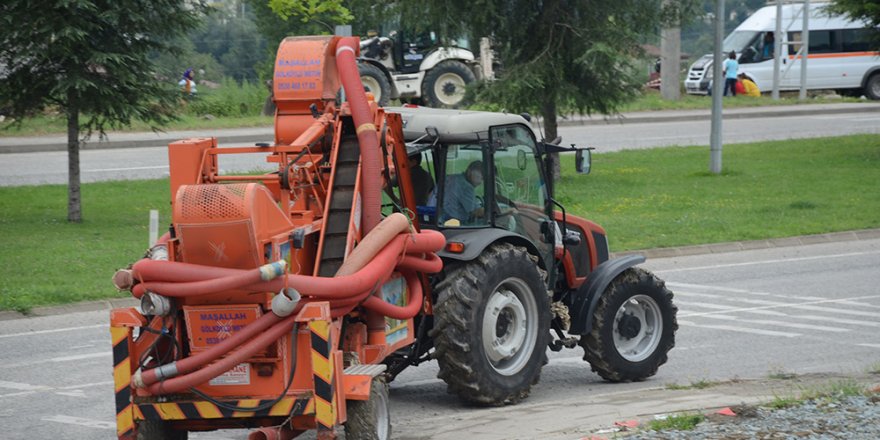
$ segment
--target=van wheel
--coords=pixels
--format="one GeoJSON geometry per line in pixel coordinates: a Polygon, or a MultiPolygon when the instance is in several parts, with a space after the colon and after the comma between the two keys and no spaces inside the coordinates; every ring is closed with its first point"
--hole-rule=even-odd
{"type": "Polygon", "coordinates": [[[368,63],[359,63],[358,66],[360,78],[366,92],[372,93],[378,105],[383,107],[388,105],[391,95],[391,86],[389,81],[380,68],[368,63]]]}
{"type": "Polygon", "coordinates": [[[880,73],[875,73],[867,80],[864,91],[866,97],[873,100],[880,100],[880,73]]]}
{"type": "Polygon", "coordinates": [[[422,88],[422,95],[426,106],[437,108],[457,108],[461,106],[465,98],[466,86],[475,81],[475,75],[466,64],[455,60],[445,60],[430,70],[425,77],[422,88]]]}

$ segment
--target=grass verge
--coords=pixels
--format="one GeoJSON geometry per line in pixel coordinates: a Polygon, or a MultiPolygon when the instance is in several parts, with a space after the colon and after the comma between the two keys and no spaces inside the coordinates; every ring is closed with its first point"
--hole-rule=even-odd
{"type": "Polygon", "coordinates": [[[723,153],[724,171],[719,175],[708,173],[709,147],[679,147],[644,150],[630,150],[594,155],[592,175],[578,175],[574,173],[573,157],[562,157],[563,179],[557,185],[557,199],[572,213],[586,217],[606,227],[613,251],[775,238],[880,227],[880,192],[875,190],[880,177],[880,135],[858,135],[844,137],[725,145],[723,153]]]}
{"type": "MultiPolygon", "coordinates": [[[[593,174],[588,176],[565,174],[558,187],[558,197],[570,213],[592,219],[606,228],[614,251],[742,240],[761,239],[880,227],[880,194],[875,189],[880,177],[880,136],[851,136],[836,138],[772,142],[724,146],[725,173],[717,176],[707,173],[709,153],[706,147],[671,148],[627,151],[595,155],[593,174]]],[[[25,311],[37,306],[125,296],[114,291],[109,280],[115,270],[141,257],[147,246],[149,209],[160,209],[160,224],[170,223],[168,181],[164,180],[122,181],[86,184],[82,187],[83,224],[66,223],[66,186],[60,185],[0,188],[0,233],[5,241],[0,251],[0,309],[25,311]]],[[[573,157],[564,157],[563,170],[573,170],[573,157]]]]}
{"type": "MultiPolygon", "coordinates": [[[[273,123],[273,118],[269,116],[243,116],[208,119],[200,116],[188,115],[182,115],[179,120],[171,122],[160,128],[165,131],[180,130],[213,129],[251,127],[270,127],[273,123]]],[[[15,126],[9,121],[0,123],[0,137],[34,136],[53,135],[66,135],[66,121],[63,115],[45,115],[24,120],[21,126],[15,126]]],[[[122,128],[117,131],[130,132],[147,132],[151,131],[150,125],[141,121],[134,121],[130,126],[122,128]]],[[[93,140],[97,138],[97,133],[93,135],[93,140]]]]}
{"type": "Polygon", "coordinates": [[[692,430],[700,423],[707,418],[701,414],[678,414],[676,415],[671,415],[663,419],[657,420],[651,420],[648,424],[648,429],[655,431],[677,430],[680,431],[692,430]]]}

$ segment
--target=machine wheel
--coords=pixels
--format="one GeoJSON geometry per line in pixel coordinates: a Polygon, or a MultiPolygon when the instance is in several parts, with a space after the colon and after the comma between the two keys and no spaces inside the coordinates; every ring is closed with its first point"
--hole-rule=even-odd
{"type": "Polygon", "coordinates": [[[362,62],[358,66],[361,81],[366,91],[372,93],[377,103],[383,107],[388,105],[391,95],[391,86],[389,81],[380,68],[368,63],[362,62]]]}
{"type": "Polygon", "coordinates": [[[381,377],[377,377],[372,380],[369,401],[349,401],[346,408],[347,416],[347,421],[344,425],[346,440],[387,440],[391,438],[391,431],[388,384],[381,377]]]}
{"type": "Polygon", "coordinates": [[[502,243],[490,247],[474,261],[449,267],[436,289],[437,297],[434,307],[435,324],[431,334],[434,340],[440,371],[438,376],[447,383],[449,392],[454,393],[466,402],[484,405],[502,405],[516,402],[528,395],[531,385],[538,382],[541,369],[546,360],[546,348],[549,342],[550,306],[546,288],[536,263],[524,248],[502,243]]]}
{"type": "Polygon", "coordinates": [[[874,73],[867,81],[865,85],[864,92],[865,96],[870,99],[875,100],[880,100],[880,73],[874,73]]]}
{"type": "Polygon", "coordinates": [[[188,432],[184,430],[174,430],[169,423],[161,420],[145,420],[137,423],[137,440],[187,440],[188,436],[188,432]]]}
{"type": "Polygon", "coordinates": [[[465,90],[467,85],[475,81],[475,76],[466,64],[455,60],[447,60],[440,63],[428,71],[422,86],[422,95],[426,106],[437,108],[457,108],[463,103],[465,96],[465,90]]]}
{"type": "Polygon", "coordinates": [[[639,268],[630,268],[614,279],[602,295],[594,312],[591,332],[581,338],[580,344],[585,350],[584,360],[590,363],[593,370],[606,380],[614,382],[640,381],[655,374],[660,366],[667,361],[667,353],[674,345],[675,332],[678,327],[676,319],[677,307],[672,303],[673,293],[666,288],[664,283],[649,272],[639,268]]]}

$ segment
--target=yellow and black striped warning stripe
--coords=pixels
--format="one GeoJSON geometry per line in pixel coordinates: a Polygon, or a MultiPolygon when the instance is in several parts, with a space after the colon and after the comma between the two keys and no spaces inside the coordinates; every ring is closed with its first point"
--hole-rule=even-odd
{"type": "Polygon", "coordinates": [[[336,407],[335,396],[334,365],[330,358],[331,350],[330,321],[317,320],[308,322],[311,335],[311,355],[315,392],[315,415],[319,437],[322,431],[333,431],[336,424],[336,407]]]}
{"type": "Polygon", "coordinates": [[[113,350],[114,382],[117,421],[117,435],[119,439],[134,439],[134,427],[133,412],[131,400],[131,387],[132,367],[129,354],[130,350],[131,329],[127,327],[110,327],[113,350]]]}
{"type": "MultiPolygon", "coordinates": [[[[187,420],[278,416],[285,417],[292,415],[297,416],[314,413],[315,409],[314,400],[310,398],[285,397],[271,407],[260,411],[235,411],[223,408],[207,401],[151,403],[140,404],[136,406],[134,417],[139,420],[187,420]]],[[[258,399],[243,399],[241,400],[224,402],[233,406],[246,407],[255,407],[263,405],[275,399],[262,400],[258,399]]]]}

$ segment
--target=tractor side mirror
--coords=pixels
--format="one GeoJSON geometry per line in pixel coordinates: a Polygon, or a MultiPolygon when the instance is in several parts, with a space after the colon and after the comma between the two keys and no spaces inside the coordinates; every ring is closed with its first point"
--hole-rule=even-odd
{"type": "Polygon", "coordinates": [[[587,149],[580,149],[576,151],[575,164],[577,173],[582,174],[589,174],[591,170],[591,152],[592,148],[587,149]]]}

